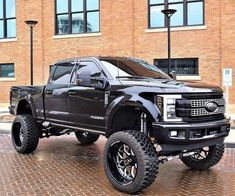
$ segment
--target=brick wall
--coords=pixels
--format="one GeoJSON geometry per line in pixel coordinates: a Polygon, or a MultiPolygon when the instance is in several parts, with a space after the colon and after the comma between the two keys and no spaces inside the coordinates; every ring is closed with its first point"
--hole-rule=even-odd
{"type": "MultiPolygon", "coordinates": [[[[55,31],[54,0],[23,0],[21,1],[17,0],[17,41],[13,42],[0,42],[0,63],[9,63],[14,62],[16,66],[16,81],[6,82],[0,81],[0,102],[8,102],[8,93],[11,85],[29,85],[29,29],[23,22],[28,19],[34,19],[40,22],[35,28],[34,36],[34,62],[35,66],[34,70],[35,80],[35,84],[44,84],[47,80],[49,69],[49,65],[60,59],[79,56],[107,55],[122,56],[132,56],[145,59],[152,63],[155,58],[167,58],[167,32],[146,32],[148,24],[147,0],[130,1],[122,0],[117,0],[113,1],[107,0],[101,0],[101,7],[100,11],[101,23],[101,33],[93,37],[78,37],[59,39],[58,36],[54,36],[55,31]]],[[[199,58],[199,73],[203,82],[221,85],[221,73],[223,67],[234,67],[233,63],[235,59],[233,53],[235,49],[234,38],[234,30],[235,22],[233,12],[235,8],[235,3],[233,0],[223,1],[205,0],[205,26],[201,29],[184,31],[180,30],[172,32],[172,58],[199,58]]],[[[235,103],[235,93],[231,97],[231,102],[235,103]]]]}

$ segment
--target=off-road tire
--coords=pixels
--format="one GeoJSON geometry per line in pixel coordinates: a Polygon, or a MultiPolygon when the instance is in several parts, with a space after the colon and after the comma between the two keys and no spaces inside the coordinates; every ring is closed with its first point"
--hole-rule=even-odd
{"type": "Polygon", "coordinates": [[[99,135],[90,133],[83,134],[86,132],[77,132],[79,131],[75,132],[76,138],[77,138],[81,145],[87,145],[92,144],[98,140],[99,139],[99,135]]]}
{"type": "Polygon", "coordinates": [[[39,131],[33,118],[31,115],[20,115],[16,116],[13,122],[12,127],[11,134],[12,138],[12,142],[14,147],[16,151],[22,154],[26,154],[31,153],[36,150],[37,147],[39,142],[39,135],[40,137],[39,131]]]}
{"type": "Polygon", "coordinates": [[[128,131],[123,131],[115,133],[111,135],[106,144],[104,150],[104,166],[105,172],[108,178],[111,183],[117,190],[131,194],[136,193],[149,186],[153,183],[157,175],[159,163],[158,162],[158,157],[154,146],[144,134],[138,131],[132,130],[126,130],[128,131]],[[136,162],[138,166],[137,169],[135,178],[129,182],[125,183],[121,182],[124,178],[121,175],[118,170],[115,162],[117,154],[113,153],[112,149],[117,145],[120,143],[126,145],[132,150],[135,156],[136,162]],[[119,179],[119,175],[121,176],[119,179]]]}
{"type": "Polygon", "coordinates": [[[224,151],[224,144],[216,144],[218,145],[211,146],[210,145],[208,154],[205,159],[200,160],[196,160],[193,156],[184,157],[181,159],[184,164],[193,169],[198,170],[207,170],[217,164],[221,159],[223,155],[224,151]]]}

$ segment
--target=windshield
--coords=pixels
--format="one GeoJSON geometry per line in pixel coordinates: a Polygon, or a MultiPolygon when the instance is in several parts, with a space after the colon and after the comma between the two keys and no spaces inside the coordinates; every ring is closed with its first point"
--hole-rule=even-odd
{"type": "Polygon", "coordinates": [[[142,60],[129,58],[121,58],[117,59],[107,58],[102,58],[104,59],[100,59],[103,64],[113,78],[121,77],[129,77],[136,76],[145,77],[149,77],[157,79],[170,79],[170,77],[159,69],[153,65],[151,65],[146,62],[142,60]]]}

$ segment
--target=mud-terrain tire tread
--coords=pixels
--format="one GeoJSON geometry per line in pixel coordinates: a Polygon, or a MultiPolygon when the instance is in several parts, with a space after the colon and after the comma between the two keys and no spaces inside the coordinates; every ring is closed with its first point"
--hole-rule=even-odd
{"type": "Polygon", "coordinates": [[[31,153],[36,150],[37,147],[39,142],[39,131],[37,127],[36,123],[31,115],[24,114],[26,115],[16,115],[15,120],[14,119],[11,133],[12,135],[12,140],[14,147],[16,150],[18,152],[22,154],[27,154],[31,153]],[[17,146],[13,138],[14,131],[13,129],[14,123],[20,123],[23,129],[24,134],[24,138],[22,143],[21,146],[17,146]]]}
{"type": "Polygon", "coordinates": [[[114,187],[118,190],[124,192],[134,194],[132,193],[137,193],[143,189],[144,189],[151,185],[154,181],[158,173],[158,169],[159,165],[158,161],[158,157],[154,146],[144,134],[138,131],[132,130],[125,130],[127,131],[122,131],[114,133],[108,140],[105,146],[104,155],[104,165],[106,174],[108,178],[114,187]],[[136,157],[139,156],[142,158],[142,162],[144,166],[144,167],[138,169],[143,170],[145,170],[140,172],[144,174],[140,177],[139,175],[140,181],[138,178],[138,182],[134,182],[137,180],[135,179],[131,184],[133,185],[129,185],[125,186],[118,183],[113,178],[108,167],[107,160],[106,158],[109,147],[113,142],[123,140],[121,139],[125,138],[127,139],[123,142],[129,141],[130,142],[126,145],[132,144],[132,149],[135,153],[136,157]]]}
{"type": "Polygon", "coordinates": [[[209,148],[209,152],[208,156],[204,159],[200,161],[195,161],[191,156],[187,157],[184,157],[181,159],[184,164],[191,168],[195,170],[199,170],[199,171],[203,170],[207,170],[212,167],[216,165],[222,159],[224,151],[224,144],[217,144],[213,146],[210,146],[209,148]]]}

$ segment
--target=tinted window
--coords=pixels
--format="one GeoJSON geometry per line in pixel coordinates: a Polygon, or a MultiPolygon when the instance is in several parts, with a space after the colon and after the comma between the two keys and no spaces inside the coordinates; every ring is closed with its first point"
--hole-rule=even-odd
{"type": "Polygon", "coordinates": [[[111,59],[107,58],[102,58],[104,59],[100,59],[103,64],[113,78],[119,77],[138,76],[149,77],[153,78],[164,79],[169,78],[166,74],[159,69],[153,65],[149,64],[146,62],[142,60],[130,58],[111,59]]]}
{"type": "MultiPolygon", "coordinates": [[[[79,67],[78,65],[78,69],[76,72],[78,75],[79,73],[82,69],[89,69],[91,73],[91,79],[96,77],[103,77],[103,75],[101,71],[95,63],[90,61],[86,61],[88,62],[80,62],[79,67]]],[[[72,81],[75,82],[75,74],[73,74],[72,81]]],[[[92,80],[91,81],[92,83],[92,80]]]]}
{"type": "MultiPolygon", "coordinates": [[[[198,75],[198,59],[172,59],[171,64],[170,71],[175,71],[177,75],[198,75]]],[[[166,73],[167,73],[168,65],[168,60],[166,59],[161,59],[159,60],[155,60],[155,65],[159,68],[166,73]]]]}
{"type": "Polygon", "coordinates": [[[0,64],[0,77],[7,78],[11,78],[15,77],[14,66],[14,64],[0,64]]]}
{"type": "Polygon", "coordinates": [[[78,72],[83,69],[89,69],[91,73],[91,77],[100,77],[101,75],[101,71],[94,62],[81,62],[79,66],[78,72]]]}
{"type": "Polygon", "coordinates": [[[54,72],[52,79],[52,82],[56,84],[69,84],[70,82],[71,74],[72,68],[73,70],[73,65],[71,64],[60,64],[62,65],[57,65],[54,72]]]}

